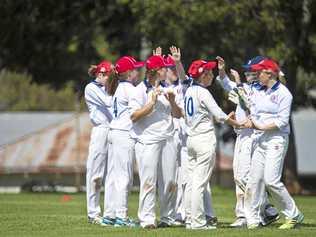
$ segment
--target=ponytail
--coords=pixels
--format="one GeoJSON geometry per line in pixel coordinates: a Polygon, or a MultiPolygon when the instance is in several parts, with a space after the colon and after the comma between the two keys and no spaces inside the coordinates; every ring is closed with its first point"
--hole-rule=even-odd
{"type": "Polygon", "coordinates": [[[95,77],[96,75],[95,76],[96,73],[97,65],[90,65],[89,69],[88,70],[88,75],[91,77],[95,77]]]}
{"type": "Polygon", "coordinates": [[[113,96],[114,95],[116,90],[118,86],[119,80],[119,75],[117,73],[113,72],[109,75],[107,86],[107,91],[110,96],[113,96]]]}

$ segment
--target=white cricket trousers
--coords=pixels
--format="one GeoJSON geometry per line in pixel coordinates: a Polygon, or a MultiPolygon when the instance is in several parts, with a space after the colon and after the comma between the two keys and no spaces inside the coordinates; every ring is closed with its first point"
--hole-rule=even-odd
{"type": "Polygon", "coordinates": [[[136,159],[138,164],[139,170],[140,186],[139,203],[138,216],[141,226],[144,227],[151,224],[156,224],[155,203],[156,205],[156,186],[158,183],[158,189],[160,209],[160,217],[161,221],[170,224],[174,221],[175,215],[175,207],[177,186],[176,185],[176,163],[177,156],[176,145],[172,136],[166,140],[151,144],[144,144],[137,142],[135,147],[136,159]]]}
{"type": "MultiPolygon", "coordinates": [[[[185,191],[187,183],[188,177],[187,172],[188,174],[188,153],[186,145],[185,147],[181,147],[181,160],[180,165],[177,169],[177,195],[176,210],[177,216],[180,215],[182,220],[186,220],[185,211],[185,191]]],[[[204,193],[204,204],[205,214],[210,217],[214,217],[216,216],[212,203],[212,199],[210,183],[208,183],[207,188],[204,193]]]]}
{"type": "Polygon", "coordinates": [[[254,140],[254,148],[249,178],[245,193],[246,205],[246,212],[247,224],[259,224],[260,220],[260,210],[262,199],[264,195],[265,187],[270,194],[275,202],[276,207],[284,214],[286,218],[294,218],[300,213],[293,199],[289,194],[281,179],[284,161],[288,145],[288,136],[277,131],[278,132],[266,132],[262,134],[253,134],[254,140]]]}
{"type": "Polygon", "coordinates": [[[135,157],[135,140],[130,137],[130,132],[128,131],[114,129],[110,129],[109,136],[110,140],[109,144],[111,152],[109,155],[113,162],[113,169],[112,176],[114,181],[114,185],[115,189],[112,197],[115,203],[116,217],[125,219],[128,215],[128,193],[132,186],[133,180],[133,164],[135,157]]]}
{"type": "Polygon", "coordinates": [[[235,213],[236,217],[245,217],[244,208],[244,192],[248,181],[251,163],[251,160],[253,141],[251,134],[247,133],[242,133],[237,135],[234,152],[233,165],[233,169],[234,179],[236,186],[236,200],[235,213]]]}
{"type": "MultiPolygon", "coordinates": [[[[109,128],[101,125],[92,128],[89,147],[89,152],[86,167],[86,187],[87,209],[88,217],[93,218],[101,214],[100,201],[100,195],[102,184],[104,180],[107,173],[106,169],[107,165],[108,141],[108,136],[109,128]]],[[[105,195],[105,199],[109,199],[109,195],[105,195]]]]}
{"type": "Polygon", "coordinates": [[[188,155],[188,177],[186,189],[185,194],[185,201],[186,217],[191,224],[191,228],[198,228],[206,225],[205,211],[204,206],[204,193],[209,183],[213,168],[215,163],[215,159],[216,139],[214,131],[211,131],[206,133],[195,136],[189,136],[187,141],[188,155]]]}

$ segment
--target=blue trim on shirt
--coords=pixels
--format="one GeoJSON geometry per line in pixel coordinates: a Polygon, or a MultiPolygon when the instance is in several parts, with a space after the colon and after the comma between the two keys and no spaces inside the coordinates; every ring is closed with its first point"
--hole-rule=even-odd
{"type": "Polygon", "coordinates": [[[123,82],[122,83],[124,82],[129,83],[133,85],[134,85],[131,81],[125,80],[119,80],[119,83],[123,82]]]}
{"type": "MultiPolygon", "coordinates": [[[[258,82],[253,82],[251,85],[251,86],[260,91],[261,90],[265,90],[269,89],[266,87],[268,86],[262,85],[258,82]]],[[[280,84],[280,82],[278,79],[275,84],[270,88],[270,90],[275,91],[279,88],[280,84]]]]}
{"type": "Polygon", "coordinates": [[[153,88],[153,86],[149,83],[147,79],[145,78],[143,81],[143,82],[145,85],[147,89],[147,90],[153,88]]]}
{"type": "Polygon", "coordinates": [[[103,85],[95,80],[92,80],[91,83],[92,83],[99,87],[103,87],[103,85]]]}
{"type": "Polygon", "coordinates": [[[180,82],[184,85],[191,85],[191,84],[193,80],[193,79],[189,77],[189,78],[182,81],[180,82]]]}
{"type": "Polygon", "coordinates": [[[279,87],[280,86],[280,82],[278,79],[276,82],[271,88],[272,91],[276,91],[279,87]]]}
{"type": "Polygon", "coordinates": [[[252,87],[253,87],[258,90],[260,91],[261,90],[265,90],[268,88],[266,86],[262,85],[257,81],[256,81],[252,83],[251,86],[252,87]]]}
{"type": "Polygon", "coordinates": [[[179,78],[171,84],[175,85],[174,86],[180,85],[179,84],[180,81],[179,78]]]}
{"type": "MultiPolygon", "coordinates": [[[[148,81],[145,77],[145,79],[143,81],[146,87],[147,88],[146,93],[148,93],[150,89],[154,88],[153,87],[148,81]]],[[[165,87],[167,87],[166,83],[165,83],[161,81],[160,84],[160,86],[165,87]]]]}
{"type": "Polygon", "coordinates": [[[206,87],[205,86],[198,83],[194,81],[193,80],[192,86],[195,86],[193,85],[198,86],[199,86],[206,89],[208,88],[206,87]]]}

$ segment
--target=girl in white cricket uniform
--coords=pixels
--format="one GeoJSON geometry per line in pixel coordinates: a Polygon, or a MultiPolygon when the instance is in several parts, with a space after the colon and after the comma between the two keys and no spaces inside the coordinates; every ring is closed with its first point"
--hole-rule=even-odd
{"type": "Polygon", "coordinates": [[[155,208],[156,198],[156,184],[158,184],[158,188],[160,207],[161,227],[172,225],[175,216],[176,186],[175,180],[176,162],[176,146],[173,138],[174,132],[173,116],[177,117],[181,117],[181,110],[175,103],[175,95],[169,92],[165,92],[163,87],[160,85],[160,81],[165,79],[166,75],[166,67],[169,66],[164,60],[162,56],[155,55],[148,58],[146,62],[146,79],[136,87],[131,100],[131,108],[132,110],[131,117],[133,124],[132,136],[138,140],[135,147],[137,161],[139,169],[140,185],[139,207],[138,214],[140,225],[144,228],[156,228],[156,222],[155,208]]]}
{"type": "Polygon", "coordinates": [[[251,113],[252,124],[255,129],[253,136],[254,142],[254,149],[252,159],[252,163],[246,193],[245,199],[250,199],[246,203],[250,205],[247,209],[247,226],[252,229],[259,227],[260,217],[260,203],[261,197],[265,194],[261,184],[263,183],[274,200],[276,205],[286,217],[286,223],[280,226],[280,229],[291,229],[303,221],[304,215],[298,209],[293,199],[289,194],[281,179],[284,160],[288,145],[288,135],[290,131],[289,120],[292,100],[292,96],[288,89],[277,79],[279,71],[279,66],[273,60],[267,59],[251,67],[253,71],[258,71],[260,83],[267,88],[254,96],[252,104],[255,108],[251,113]]]}
{"type": "Polygon", "coordinates": [[[240,124],[233,120],[220,109],[212,96],[206,87],[211,85],[213,78],[212,69],[216,68],[216,62],[211,61],[209,62],[202,60],[196,60],[191,65],[188,72],[190,76],[194,79],[192,86],[187,89],[185,96],[185,101],[184,106],[188,137],[187,141],[188,155],[188,180],[185,197],[187,225],[186,227],[192,229],[213,229],[217,227],[208,225],[205,216],[203,196],[210,179],[215,160],[216,139],[214,129],[212,115],[218,120],[232,125],[239,126],[240,124]]]}
{"type": "MultiPolygon", "coordinates": [[[[235,222],[230,225],[232,227],[247,227],[247,222],[245,212],[245,202],[244,198],[246,185],[249,177],[251,162],[253,140],[252,138],[253,128],[245,128],[243,129],[235,129],[237,136],[234,153],[233,166],[234,180],[236,184],[236,203],[235,210],[236,218],[235,222]]],[[[219,73],[220,74],[216,79],[227,92],[234,93],[237,88],[241,88],[245,90],[246,96],[259,92],[262,87],[257,80],[257,72],[251,72],[251,66],[260,62],[266,58],[262,56],[258,56],[248,61],[249,62],[243,66],[246,70],[245,76],[246,76],[247,83],[241,83],[238,72],[234,70],[231,70],[232,75],[235,79],[236,82],[231,82],[227,75],[224,68],[225,64],[224,60],[218,56],[218,62],[223,65],[219,73]]],[[[261,213],[262,218],[261,222],[263,225],[267,225],[279,219],[278,211],[270,204],[268,202],[266,195],[262,199],[263,209],[261,213]]],[[[241,122],[246,121],[249,114],[249,108],[245,107],[247,103],[241,104],[238,95],[233,102],[237,103],[236,114],[236,121],[241,122]]],[[[246,97],[245,100],[251,99],[246,97]]]]}
{"type": "Polygon", "coordinates": [[[120,227],[121,226],[135,226],[132,220],[128,218],[128,194],[129,190],[132,186],[133,176],[133,165],[135,154],[134,148],[135,146],[135,140],[131,138],[130,133],[132,126],[132,122],[130,118],[130,110],[131,96],[132,92],[135,88],[135,84],[138,78],[139,74],[137,69],[144,66],[144,62],[137,62],[132,56],[124,56],[117,61],[115,67],[116,72],[115,76],[111,78],[109,85],[109,94],[113,96],[112,110],[113,118],[110,124],[109,143],[109,156],[113,163],[113,170],[112,175],[115,185],[115,189],[112,197],[115,204],[115,213],[116,217],[114,226],[120,227]]]}
{"type": "MultiPolygon", "coordinates": [[[[174,118],[175,132],[174,138],[176,142],[178,150],[177,151],[177,169],[176,173],[177,185],[177,190],[176,213],[176,217],[177,223],[183,223],[185,220],[185,189],[187,182],[186,168],[188,161],[186,141],[187,141],[186,127],[185,123],[184,118],[174,118]]],[[[191,84],[192,80],[187,78],[183,66],[181,62],[181,53],[179,48],[173,46],[169,48],[172,55],[173,56],[169,55],[166,59],[167,63],[175,66],[168,68],[167,77],[169,79],[167,83],[169,88],[172,88],[176,96],[176,102],[179,106],[183,107],[184,101],[184,95],[187,89],[191,84]]],[[[204,205],[206,217],[208,224],[213,225],[217,225],[217,219],[212,205],[210,184],[208,184],[204,194],[204,205]]]]}
{"type": "Polygon", "coordinates": [[[99,202],[100,200],[100,193],[103,180],[105,180],[105,196],[104,200],[105,204],[105,208],[104,212],[111,211],[111,204],[110,191],[112,187],[111,180],[106,177],[107,173],[107,153],[109,125],[112,119],[112,116],[110,111],[111,105],[111,99],[106,90],[107,81],[113,70],[112,64],[107,61],[103,61],[95,67],[91,67],[90,73],[97,77],[85,87],[85,99],[89,112],[90,119],[93,125],[90,141],[89,149],[89,153],[87,161],[86,186],[87,203],[88,221],[91,223],[102,224],[101,210],[99,202]]]}

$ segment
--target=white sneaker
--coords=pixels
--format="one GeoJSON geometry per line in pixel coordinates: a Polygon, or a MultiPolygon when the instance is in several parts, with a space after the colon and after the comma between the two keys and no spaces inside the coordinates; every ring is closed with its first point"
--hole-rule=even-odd
{"type": "Polygon", "coordinates": [[[187,223],[189,222],[185,223],[185,228],[187,229],[191,229],[191,223],[187,223]]]}
{"type": "Polygon", "coordinates": [[[240,228],[247,227],[247,223],[246,218],[242,217],[238,217],[231,225],[230,223],[230,227],[235,228],[240,228]]]}
{"type": "Polygon", "coordinates": [[[88,217],[88,222],[91,224],[101,224],[102,223],[102,219],[104,219],[100,216],[97,216],[93,218],[92,217],[88,217]]]}
{"type": "Polygon", "coordinates": [[[203,225],[205,226],[197,227],[191,227],[192,230],[208,230],[217,229],[217,227],[212,225],[203,225]]]}

